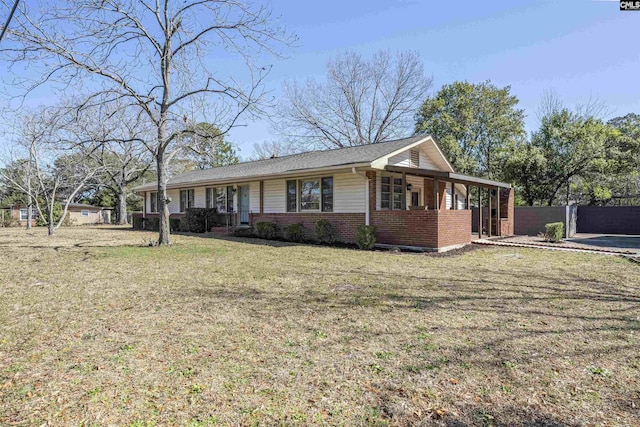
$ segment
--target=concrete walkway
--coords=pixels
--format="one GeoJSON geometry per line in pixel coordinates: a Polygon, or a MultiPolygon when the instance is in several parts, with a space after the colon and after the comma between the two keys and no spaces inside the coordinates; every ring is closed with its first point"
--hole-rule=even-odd
{"type": "MultiPolygon", "coordinates": [[[[611,241],[626,242],[620,237],[628,237],[632,238],[630,243],[622,243],[617,247],[601,245],[593,245],[593,247],[589,247],[583,243],[584,237],[580,236],[577,242],[573,243],[571,239],[567,239],[563,242],[559,244],[537,242],[533,243],[527,243],[526,240],[514,241],[510,241],[511,238],[501,239],[502,238],[482,239],[473,240],[473,243],[483,245],[491,246],[514,247],[545,249],[549,250],[573,252],[623,256],[632,260],[640,263],[640,236],[607,236],[615,238],[611,241]],[[639,245],[635,247],[636,239],[639,245]]],[[[602,243],[607,239],[601,239],[597,242],[602,243]]]]}

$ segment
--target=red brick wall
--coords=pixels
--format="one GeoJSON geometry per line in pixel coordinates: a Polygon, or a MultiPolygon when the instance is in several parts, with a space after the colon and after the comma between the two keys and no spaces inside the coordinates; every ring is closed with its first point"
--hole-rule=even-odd
{"type": "Polygon", "coordinates": [[[450,210],[446,211],[424,210],[413,210],[411,211],[380,211],[372,212],[371,224],[377,226],[377,241],[384,244],[418,246],[435,248],[461,244],[469,243],[471,235],[471,210],[450,210]]]}
{"type": "Polygon", "coordinates": [[[437,212],[433,210],[413,210],[409,211],[391,210],[385,211],[376,211],[371,213],[371,225],[377,226],[377,242],[384,244],[429,247],[437,247],[437,212]]]}
{"type": "Polygon", "coordinates": [[[434,180],[424,178],[424,190],[425,206],[429,209],[435,209],[434,202],[434,180]]]}
{"type": "Polygon", "coordinates": [[[501,221],[500,236],[509,236],[514,235],[514,188],[507,189],[500,189],[500,211],[501,221]]]}
{"type": "Polygon", "coordinates": [[[355,231],[357,226],[365,223],[365,213],[283,213],[257,214],[253,213],[251,216],[251,225],[259,221],[269,221],[278,224],[281,230],[290,224],[303,223],[305,234],[305,238],[311,239],[315,238],[315,223],[320,219],[326,219],[331,222],[336,232],[336,239],[341,242],[352,243],[355,241],[355,231]]]}
{"type": "Polygon", "coordinates": [[[453,245],[457,245],[469,243],[471,239],[471,210],[448,210],[438,212],[438,247],[444,247],[453,245]]]}

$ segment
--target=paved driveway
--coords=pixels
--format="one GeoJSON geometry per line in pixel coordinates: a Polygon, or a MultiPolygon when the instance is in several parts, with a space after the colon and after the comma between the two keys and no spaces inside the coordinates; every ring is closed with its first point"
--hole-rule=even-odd
{"type": "Polygon", "coordinates": [[[617,235],[595,234],[578,233],[571,238],[565,239],[566,241],[595,248],[606,249],[622,249],[640,254],[640,235],[617,235]]]}

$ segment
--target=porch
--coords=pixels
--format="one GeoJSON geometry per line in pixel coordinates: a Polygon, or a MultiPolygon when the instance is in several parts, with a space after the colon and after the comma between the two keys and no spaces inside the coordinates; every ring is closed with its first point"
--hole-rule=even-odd
{"type": "Polygon", "coordinates": [[[383,244],[389,244],[447,249],[455,248],[469,243],[473,240],[497,236],[513,235],[513,219],[514,213],[513,190],[509,184],[496,181],[443,171],[388,165],[383,172],[369,171],[369,211],[370,223],[378,228],[378,241],[383,244]],[[472,206],[479,214],[474,218],[472,214],[472,206]],[[387,180],[381,177],[392,177],[387,180]],[[396,197],[398,191],[402,194],[396,197]]]}

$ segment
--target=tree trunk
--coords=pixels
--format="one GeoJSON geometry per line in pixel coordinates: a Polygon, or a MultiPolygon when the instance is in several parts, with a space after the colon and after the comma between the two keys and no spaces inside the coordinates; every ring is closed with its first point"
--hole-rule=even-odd
{"type": "Polygon", "coordinates": [[[166,186],[166,173],[163,155],[159,154],[157,157],[157,166],[158,180],[159,210],[160,214],[159,223],[159,234],[158,245],[171,245],[170,232],[170,220],[169,222],[170,215],[167,197],[166,186]]]}
{"type": "Polygon", "coordinates": [[[118,209],[117,213],[118,223],[120,225],[128,225],[127,217],[126,194],[126,190],[123,186],[119,188],[117,208],[118,209]]]}
{"type": "Polygon", "coordinates": [[[29,196],[29,203],[27,209],[28,212],[27,227],[26,226],[27,231],[31,230],[32,228],[32,211],[33,207],[31,203],[31,196],[29,196]]]}
{"type": "Polygon", "coordinates": [[[53,216],[53,203],[49,208],[47,214],[48,212],[48,221],[47,228],[48,236],[51,237],[54,235],[55,229],[54,221],[53,216]]]}

